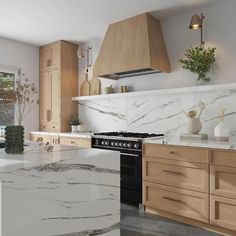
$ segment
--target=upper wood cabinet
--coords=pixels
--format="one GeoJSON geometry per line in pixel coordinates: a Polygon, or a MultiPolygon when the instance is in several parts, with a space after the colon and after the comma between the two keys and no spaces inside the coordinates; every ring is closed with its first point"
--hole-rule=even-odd
{"type": "Polygon", "coordinates": [[[54,68],[60,66],[60,45],[59,43],[55,43],[50,45],[41,47],[40,52],[40,71],[54,68]]]}
{"type": "Polygon", "coordinates": [[[69,131],[69,126],[68,121],[70,116],[78,112],[78,108],[77,104],[72,102],[72,97],[77,96],[78,92],[78,59],[76,55],[78,46],[64,41],[60,41],[44,46],[40,48],[40,131],[53,131],[58,132],[65,131],[69,131]]]}

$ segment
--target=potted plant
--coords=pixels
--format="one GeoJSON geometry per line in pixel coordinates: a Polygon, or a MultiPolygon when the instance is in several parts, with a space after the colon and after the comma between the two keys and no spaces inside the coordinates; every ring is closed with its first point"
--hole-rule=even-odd
{"type": "MultiPolygon", "coordinates": [[[[35,85],[29,81],[26,77],[24,80],[20,79],[15,82],[15,89],[12,85],[12,89],[0,88],[0,100],[3,105],[7,111],[9,104],[15,104],[16,111],[15,114],[16,125],[10,125],[6,126],[5,131],[5,152],[15,154],[24,152],[24,128],[22,124],[23,121],[27,116],[33,108],[37,100],[36,96],[38,91],[35,85]]],[[[13,117],[10,118],[14,121],[13,117]]]]}
{"type": "Polygon", "coordinates": [[[74,132],[79,132],[80,130],[80,120],[78,114],[76,114],[72,116],[69,122],[69,123],[71,126],[71,131],[74,132]]]}
{"type": "Polygon", "coordinates": [[[208,82],[211,80],[210,79],[207,75],[209,72],[213,63],[215,62],[215,56],[216,48],[212,48],[210,47],[206,48],[205,49],[203,43],[202,45],[190,48],[191,49],[186,49],[185,55],[186,59],[180,59],[179,62],[183,64],[182,68],[186,69],[198,75],[198,81],[208,82]]]}

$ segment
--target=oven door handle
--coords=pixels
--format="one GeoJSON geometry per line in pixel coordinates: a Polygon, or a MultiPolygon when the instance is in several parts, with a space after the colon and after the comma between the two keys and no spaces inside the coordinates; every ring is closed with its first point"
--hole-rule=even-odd
{"type": "Polygon", "coordinates": [[[133,156],[139,157],[141,155],[136,154],[124,153],[120,153],[120,155],[133,156]]]}

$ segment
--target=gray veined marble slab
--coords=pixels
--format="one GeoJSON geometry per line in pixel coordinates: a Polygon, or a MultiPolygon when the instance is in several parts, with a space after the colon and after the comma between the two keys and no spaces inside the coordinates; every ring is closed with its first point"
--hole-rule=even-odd
{"type": "Polygon", "coordinates": [[[0,151],[0,174],[2,197],[2,236],[71,236],[104,235],[118,236],[120,233],[119,227],[120,221],[120,162],[119,153],[110,151],[90,149],[73,150],[60,148],[52,153],[32,151],[27,151],[22,155],[7,155],[4,151],[0,151]]]}

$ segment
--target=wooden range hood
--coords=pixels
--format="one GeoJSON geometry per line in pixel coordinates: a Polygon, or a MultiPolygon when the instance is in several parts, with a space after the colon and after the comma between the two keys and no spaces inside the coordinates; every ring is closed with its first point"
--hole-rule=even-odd
{"type": "Polygon", "coordinates": [[[109,25],[96,61],[93,70],[94,76],[114,79],[145,74],[164,72],[170,72],[170,66],[166,48],[160,23],[157,19],[147,13],[142,14],[110,25],[109,25]]]}

